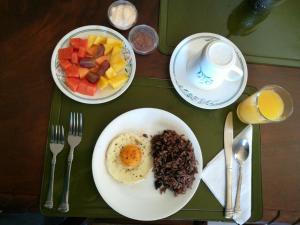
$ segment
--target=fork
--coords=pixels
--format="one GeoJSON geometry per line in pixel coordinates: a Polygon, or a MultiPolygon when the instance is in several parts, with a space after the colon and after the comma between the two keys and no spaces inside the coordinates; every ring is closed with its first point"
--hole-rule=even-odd
{"type": "Polygon", "coordinates": [[[58,208],[58,211],[63,212],[68,212],[69,210],[69,204],[68,200],[69,196],[69,190],[70,180],[71,170],[73,158],[74,150],[78,145],[81,141],[82,137],[83,125],[83,118],[82,113],[75,113],[71,112],[70,117],[70,124],[68,136],[68,142],[70,146],[70,149],[68,157],[68,163],[66,175],[64,182],[64,186],[61,200],[60,204],[58,208]]]}
{"type": "Polygon", "coordinates": [[[63,150],[64,146],[64,130],[63,126],[59,125],[52,125],[51,128],[50,146],[50,150],[52,153],[51,170],[50,179],[47,196],[46,203],[45,201],[44,207],[51,209],[53,208],[53,188],[54,178],[56,159],[57,155],[63,150]]]}

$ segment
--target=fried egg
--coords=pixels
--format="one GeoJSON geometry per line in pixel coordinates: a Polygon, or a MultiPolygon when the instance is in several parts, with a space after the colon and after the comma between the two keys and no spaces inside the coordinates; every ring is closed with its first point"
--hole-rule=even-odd
{"type": "Polygon", "coordinates": [[[112,140],[106,152],[106,167],[110,175],[116,180],[123,183],[134,183],[145,178],[149,171],[152,167],[152,163],[151,148],[150,139],[145,137],[141,135],[137,135],[132,133],[125,133],[118,136],[112,140]]]}

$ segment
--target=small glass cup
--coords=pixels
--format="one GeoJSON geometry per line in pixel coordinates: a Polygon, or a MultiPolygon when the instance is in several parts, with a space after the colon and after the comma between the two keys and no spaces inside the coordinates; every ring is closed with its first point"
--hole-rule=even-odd
{"type": "Polygon", "coordinates": [[[129,33],[128,38],[129,41],[133,48],[133,49],[137,54],[146,55],[154,51],[158,45],[159,39],[158,35],[154,28],[144,24],[140,25],[138,25],[132,28],[129,33]]]}
{"type": "Polygon", "coordinates": [[[118,0],[116,1],[115,1],[109,6],[107,14],[109,21],[111,24],[111,25],[120,30],[127,30],[131,28],[132,26],[136,24],[138,16],[138,12],[134,4],[128,1],[124,0],[118,0]],[[123,12],[117,9],[120,6],[127,6],[131,7],[133,13],[132,18],[128,15],[128,9],[125,13],[124,9],[123,12]],[[112,19],[114,18],[113,13],[114,9],[116,14],[117,12],[117,10],[119,15],[116,16],[116,20],[112,19]],[[128,21],[128,19],[130,19],[133,21],[128,21]]]}
{"type": "Polygon", "coordinates": [[[286,119],[292,114],[293,110],[293,101],[290,94],[283,88],[279,86],[275,85],[269,85],[264,87],[260,90],[247,98],[241,102],[238,106],[237,111],[238,118],[243,122],[249,124],[260,124],[267,123],[278,122],[282,121],[286,119]]]}

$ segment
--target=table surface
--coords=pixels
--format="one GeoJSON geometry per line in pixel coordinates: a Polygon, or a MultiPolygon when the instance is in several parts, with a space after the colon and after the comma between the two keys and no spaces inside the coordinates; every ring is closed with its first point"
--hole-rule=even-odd
{"type": "MultiPolygon", "coordinates": [[[[41,185],[43,163],[49,116],[51,99],[54,83],[51,76],[50,65],[51,54],[57,42],[68,32],[80,26],[95,24],[109,26],[106,11],[112,0],[98,0],[83,1],[66,1],[50,0],[46,1],[26,0],[2,0],[0,4],[0,23],[2,30],[0,34],[0,48],[2,52],[0,63],[1,72],[0,91],[0,144],[1,148],[0,167],[0,210],[7,211],[20,211],[37,210],[41,185]]],[[[248,64],[249,74],[248,84],[259,88],[267,84],[277,84],[286,88],[291,94],[294,100],[294,113],[289,119],[281,123],[262,125],[262,156],[264,220],[270,220],[280,211],[280,221],[293,222],[300,217],[300,131],[300,98],[300,69],[284,67],[248,64]]],[[[170,57],[156,51],[148,56],[137,56],[137,74],[141,76],[149,76],[161,78],[169,78],[168,68],[170,57]]],[[[158,30],[159,0],[145,1],[134,1],[139,13],[138,24],[149,24],[158,30]]],[[[126,37],[129,32],[122,32],[126,37]]]]}

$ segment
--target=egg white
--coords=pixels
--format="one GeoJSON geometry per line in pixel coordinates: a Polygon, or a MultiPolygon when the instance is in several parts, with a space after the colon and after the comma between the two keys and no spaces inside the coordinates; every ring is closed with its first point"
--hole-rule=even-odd
{"type": "Polygon", "coordinates": [[[151,168],[152,168],[153,164],[151,153],[151,148],[150,139],[148,138],[131,133],[123,133],[112,140],[106,152],[106,167],[110,175],[116,180],[123,183],[134,183],[141,180],[145,178],[151,168]],[[140,164],[136,168],[130,169],[122,164],[120,157],[120,152],[123,147],[130,144],[138,145],[142,152],[142,156],[140,164]]]}

